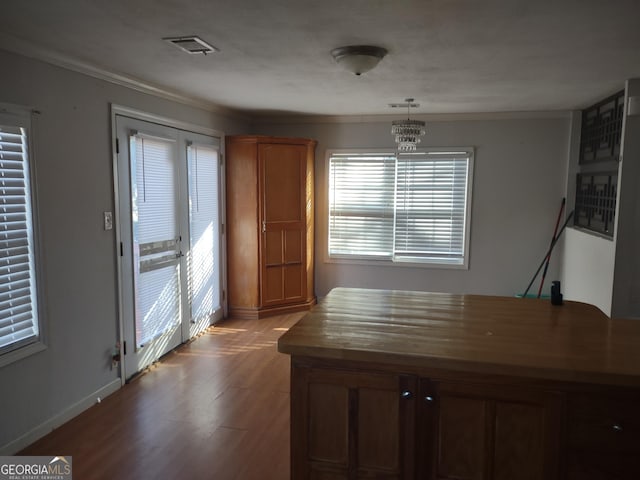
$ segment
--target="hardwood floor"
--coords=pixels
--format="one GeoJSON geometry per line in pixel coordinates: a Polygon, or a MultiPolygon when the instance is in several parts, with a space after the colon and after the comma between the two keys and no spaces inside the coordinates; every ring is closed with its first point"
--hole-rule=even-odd
{"type": "Polygon", "coordinates": [[[73,478],[77,480],[91,479],[148,479],[283,480],[289,478],[289,356],[277,353],[276,340],[305,313],[297,313],[256,320],[226,320],[209,329],[194,341],[169,354],[146,372],[118,391],[22,451],[19,455],[71,455],[73,459],[73,478]]]}

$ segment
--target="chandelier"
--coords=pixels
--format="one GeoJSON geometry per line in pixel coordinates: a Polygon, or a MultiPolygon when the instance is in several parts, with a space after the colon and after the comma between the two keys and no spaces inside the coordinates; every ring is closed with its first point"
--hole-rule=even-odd
{"type": "Polygon", "coordinates": [[[392,107],[407,107],[407,120],[396,120],[392,122],[391,134],[395,136],[398,151],[403,152],[408,152],[415,151],[419,142],[421,141],[420,137],[426,133],[424,121],[409,119],[409,111],[411,107],[417,107],[420,105],[415,103],[413,98],[407,98],[404,104],[391,104],[392,107]]]}

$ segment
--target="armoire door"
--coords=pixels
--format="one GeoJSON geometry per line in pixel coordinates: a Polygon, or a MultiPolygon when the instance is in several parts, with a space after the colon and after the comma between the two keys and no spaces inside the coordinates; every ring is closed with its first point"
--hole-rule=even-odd
{"type": "Polygon", "coordinates": [[[307,148],[302,145],[274,144],[260,144],[258,148],[261,210],[261,239],[260,243],[261,271],[260,291],[262,307],[304,301],[306,297],[306,211],[305,198],[306,162],[307,148]]]}

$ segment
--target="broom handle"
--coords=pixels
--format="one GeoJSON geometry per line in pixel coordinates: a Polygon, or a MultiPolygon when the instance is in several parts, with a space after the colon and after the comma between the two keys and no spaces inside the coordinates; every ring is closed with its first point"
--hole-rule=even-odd
{"type": "Polygon", "coordinates": [[[550,255],[555,245],[561,236],[566,227],[573,216],[574,212],[572,211],[567,217],[557,236],[551,244],[549,249],[535,273],[523,295],[523,298],[525,298],[533,283],[538,274],[544,265],[547,257],[550,255]]]}
{"type": "MultiPolygon", "coordinates": [[[[538,291],[537,298],[540,298],[543,287],[548,269],[551,257],[551,253],[549,253],[546,259],[546,261],[538,291]]],[[[558,230],[561,218],[565,207],[566,202],[566,198],[563,197],[560,210],[558,214],[557,220],[555,226],[551,242],[553,243],[556,237],[558,230]]]]}

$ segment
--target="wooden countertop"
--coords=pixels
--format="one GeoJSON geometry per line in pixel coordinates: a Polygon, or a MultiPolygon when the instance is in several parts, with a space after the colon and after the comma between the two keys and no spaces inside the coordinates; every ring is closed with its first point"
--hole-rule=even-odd
{"type": "Polygon", "coordinates": [[[495,374],[554,380],[616,385],[640,386],[640,320],[611,320],[593,305],[567,301],[561,306],[554,306],[547,300],[471,295],[343,288],[336,288],[293,327],[278,340],[278,351],[295,356],[344,360],[488,374],[495,374]]]}

